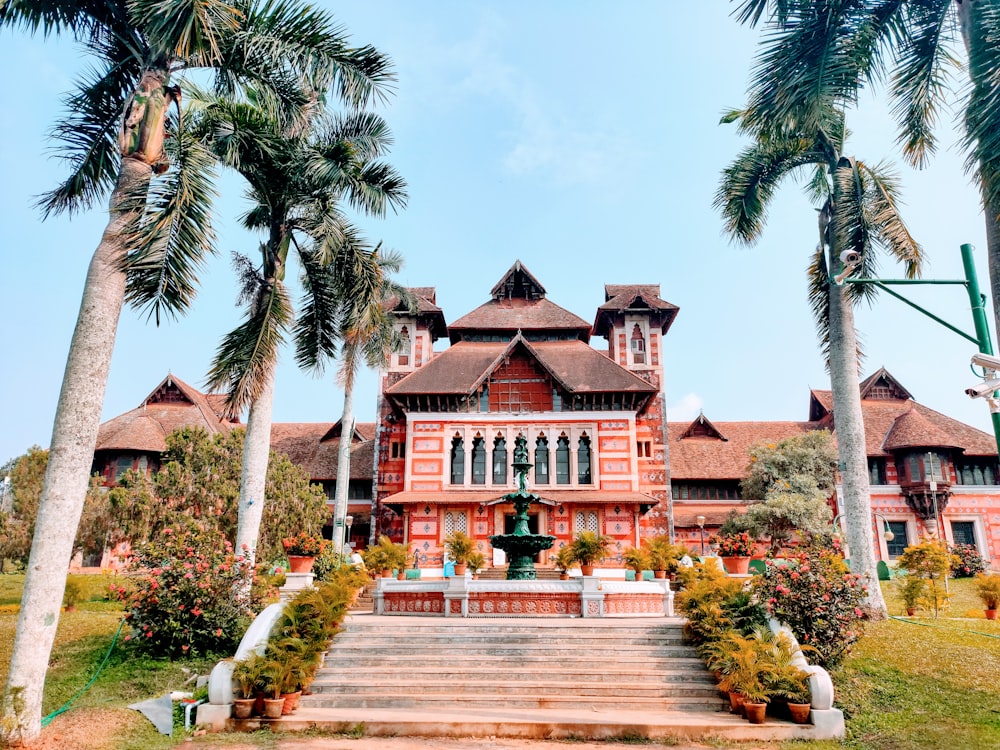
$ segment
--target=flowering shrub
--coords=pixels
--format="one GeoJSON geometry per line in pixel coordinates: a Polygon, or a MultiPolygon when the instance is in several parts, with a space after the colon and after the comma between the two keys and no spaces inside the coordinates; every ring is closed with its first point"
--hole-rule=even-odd
{"type": "Polygon", "coordinates": [[[310,556],[314,557],[318,556],[325,550],[328,545],[328,541],[316,536],[311,535],[305,532],[302,532],[294,536],[285,538],[281,541],[286,554],[297,556],[310,556]]]}
{"type": "Polygon", "coordinates": [[[975,546],[966,544],[956,544],[950,550],[951,554],[958,560],[952,562],[951,571],[952,577],[958,578],[972,577],[987,570],[985,562],[975,546]]]}
{"type": "Polygon", "coordinates": [[[800,642],[816,648],[816,662],[827,668],[840,662],[860,637],[865,611],[861,608],[867,591],[857,575],[851,574],[840,556],[832,549],[806,548],[779,564],[770,560],[765,563],[765,573],[754,578],[757,594],[771,616],[787,624],[800,642]]]}
{"type": "Polygon", "coordinates": [[[751,555],[754,549],[755,544],[753,539],[747,531],[737,532],[718,535],[712,538],[712,543],[716,544],[719,556],[727,557],[730,556],[739,556],[746,557],[751,555]]]}
{"type": "Polygon", "coordinates": [[[128,563],[135,575],[127,586],[115,586],[115,592],[128,608],[126,618],[132,630],[126,637],[140,651],[156,656],[175,658],[234,652],[246,627],[252,607],[256,604],[245,589],[251,574],[248,560],[234,553],[232,545],[216,532],[178,529],[166,527],[159,538],[139,548],[128,563]]]}

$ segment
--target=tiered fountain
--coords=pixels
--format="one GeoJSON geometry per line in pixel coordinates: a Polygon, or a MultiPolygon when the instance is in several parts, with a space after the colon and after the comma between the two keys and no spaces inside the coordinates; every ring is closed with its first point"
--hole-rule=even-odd
{"type": "Polygon", "coordinates": [[[531,503],[540,501],[540,497],[527,491],[527,473],[532,465],[528,460],[527,439],[520,434],[515,441],[514,458],[512,464],[519,488],[514,492],[503,495],[504,499],[513,503],[515,510],[515,525],[512,533],[491,536],[490,541],[493,547],[505,550],[508,560],[507,580],[536,580],[534,557],[538,552],[552,547],[555,537],[551,536],[531,533],[528,524],[529,519],[528,512],[531,503]]]}

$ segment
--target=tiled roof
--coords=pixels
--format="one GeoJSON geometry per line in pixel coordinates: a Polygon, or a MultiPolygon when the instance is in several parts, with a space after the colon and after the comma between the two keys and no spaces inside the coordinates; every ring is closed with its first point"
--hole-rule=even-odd
{"type": "Polygon", "coordinates": [[[145,452],[162,452],[166,450],[165,436],[181,427],[199,427],[211,434],[230,430],[236,423],[221,418],[212,404],[219,404],[219,395],[213,395],[211,399],[196,389],[172,375],[168,375],[143,401],[139,407],[109,420],[100,426],[95,450],[129,450],[145,452]],[[182,396],[184,400],[160,400],[164,394],[175,390],[182,396]]]}
{"type": "Polygon", "coordinates": [[[491,295],[496,299],[518,297],[525,297],[529,298],[544,297],[546,293],[545,289],[533,274],[522,264],[520,260],[516,260],[512,266],[491,290],[491,295]]]}
{"type": "Polygon", "coordinates": [[[630,309],[643,309],[662,313],[661,330],[665,334],[679,311],[678,307],[660,298],[660,286],[655,284],[612,285],[608,283],[605,287],[606,302],[598,307],[597,315],[593,326],[593,335],[606,337],[610,328],[612,313],[622,313],[630,309]]]}
{"type": "MultiPolygon", "coordinates": [[[[443,311],[436,304],[436,287],[409,287],[408,290],[416,297],[416,310],[415,315],[426,322],[432,335],[432,340],[436,340],[446,335],[447,327],[443,311]]],[[[401,315],[411,315],[409,309],[401,304],[400,298],[393,296],[386,303],[387,308],[391,311],[401,315]]]]}
{"type": "Polygon", "coordinates": [[[690,423],[668,423],[670,473],[673,480],[738,480],[744,476],[749,462],[748,450],[754,444],[760,442],[775,442],[788,437],[808,432],[815,428],[814,423],[802,422],[718,422],[713,425],[727,440],[710,437],[698,437],[680,438],[690,427],[690,423]]]}
{"type": "Polygon", "coordinates": [[[898,416],[884,438],[882,446],[885,451],[917,447],[961,447],[955,437],[941,428],[925,415],[915,409],[915,402],[910,401],[910,408],[898,416]]]}
{"type": "MultiPolygon", "coordinates": [[[[900,399],[912,399],[913,395],[899,383],[899,381],[888,372],[884,367],[880,367],[879,369],[860,383],[859,387],[862,399],[871,398],[876,386],[889,391],[891,394],[891,398],[900,399]]],[[[876,397],[885,398],[884,394],[876,397]]]]}
{"type": "Polygon", "coordinates": [[[386,390],[387,395],[396,396],[421,394],[459,395],[472,393],[500,363],[505,353],[517,346],[523,346],[556,381],[570,393],[628,392],[643,393],[655,393],[655,387],[618,365],[605,355],[581,341],[527,342],[519,338],[511,342],[501,343],[459,342],[439,354],[433,359],[386,390]]]}
{"type": "MultiPolygon", "coordinates": [[[[285,455],[292,461],[306,470],[313,481],[332,481],[336,479],[339,456],[340,438],[322,440],[334,426],[330,423],[273,423],[271,430],[271,449],[285,455]]],[[[363,441],[352,444],[350,479],[371,479],[373,468],[373,454],[374,440],[363,441]]]]}
{"type": "Polygon", "coordinates": [[[590,325],[581,318],[544,298],[534,299],[515,298],[509,299],[490,300],[451,324],[448,328],[450,338],[453,343],[462,339],[461,333],[475,331],[503,331],[507,332],[548,330],[573,332],[582,340],[589,340],[590,325]]]}

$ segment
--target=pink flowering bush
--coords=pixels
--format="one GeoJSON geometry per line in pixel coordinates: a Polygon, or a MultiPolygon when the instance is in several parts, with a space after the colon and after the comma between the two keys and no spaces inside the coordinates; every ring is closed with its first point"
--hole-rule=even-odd
{"type": "Polygon", "coordinates": [[[851,574],[840,555],[833,549],[804,548],[785,561],[767,560],[763,575],[754,577],[758,598],[771,616],[787,624],[800,642],[816,649],[816,657],[809,659],[827,668],[839,663],[862,634],[862,622],[867,615],[862,605],[867,591],[857,575],[851,574]]]}
{"type": "Polygon", "coordinates": [[[985,571],[987,566],[975,546],[966,544],[956,544],[949,550],[955,558],[951,566],[951,574],[953,578],[973,577],[985,571]]]}
{"type": "Polygon", "coordinates": [[[159,537],[136,550],[129,563],[132,576],[128,586],[113,587],[119,599],[125,602],[128,610],[126,618],[132,630],[125,638],[138,650],[154,656],[174,658],[233,653],[257,603],[244,590],[252,572],[248,561],[234,552],[232,545],[217,532],[165,527],[159,537]]]}

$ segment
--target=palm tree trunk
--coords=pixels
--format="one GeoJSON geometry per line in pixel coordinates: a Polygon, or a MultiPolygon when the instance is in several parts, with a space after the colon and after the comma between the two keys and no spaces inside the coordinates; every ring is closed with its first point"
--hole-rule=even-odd
{"type": "Polygon", "coordinates": [[[265,503],[266,477],[269,459],[275,373],[273,367],[268,374],[261,394],[252,404],[249,412],[243,452],[237,534],[235,547],[237,554],[244,554],[250,561],[252,566],[256,564],[256,551],[265,503]]]}
{"type": "MultiPolygon", "coordinates": [[[[841,477],[844,523],[850,554],[851,570],[862,577],[862,582],[867,588],[867,603],[874,617],[881,619],[887,616],[887,610],[878,581],[872,529],[872,514],[865,433],[861,404],[858,370],[857,342],[852,304],[845,296],[845,288],[831,283],[829,287],[830,303],[830,368],[834,423],[838,452],[838,467],[841,477]]],[[[835,260],[840,260],[836,241],[831,238],[829,248],[829,268],[836,269],[835,260]]]]}
{"type": "Polygon", "coordinates": [[[345,385],[343,414],[341,420],[341,435],[338,454],[338,464],[335,494],[334,517],[334,549],[339,555],[344,552],[345,543],[344,534],[348,505],[348,494],[350,475],[350,455],[354,429],[353,416],[353,385],[345,385]]]}
{"type": "Polygon", "coordinates": [[[18,707],[5,703],[4,720],[16,722],[16,735],[28,741],[40,733],[42,695],[47,667],[55,636],[76,532],[87,492],[108,375],[125,289],[125,276],[120,264],[126,250],[121,236],[126,227],[135,220],[134,196],[143,193],[151,177],[151,167],[137,159],[123,159],[115,189],[111,197],[109,222],[88,269],[81,305],[67,360],[54,424],[47,468],[28,565],[5,695],[10,696],[12,690],[23,689],[23,703],[18,707]]]}

